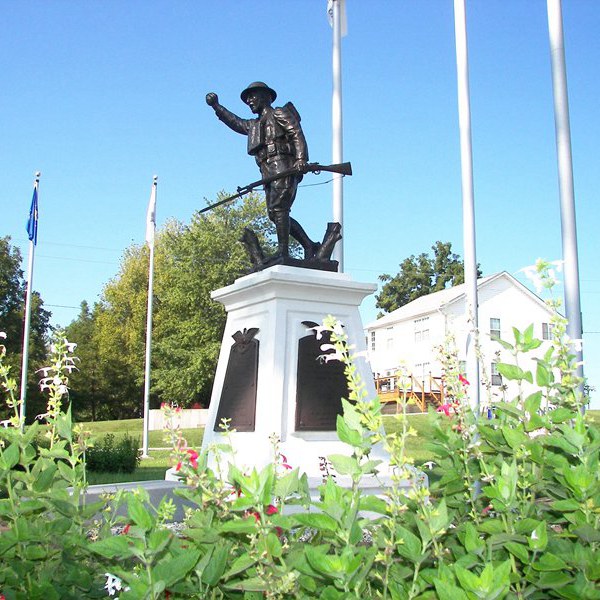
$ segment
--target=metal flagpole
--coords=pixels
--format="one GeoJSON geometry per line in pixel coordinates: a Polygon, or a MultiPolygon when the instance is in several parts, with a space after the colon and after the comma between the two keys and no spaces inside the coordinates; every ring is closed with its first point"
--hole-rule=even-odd
{"type": "Polygon", "coordinates": [[[22,353],[21,385],[20,390],[20,408],[19,413],[21,430],[24,428],[26,412],[27,378],[28,370],[29,343],[31,316],[31,304],[33,272],[35,248],[37,241],[38,199],[39,181],[41,173],[36,171],[34,185],[34,190],[27,229],[30,241],[29,252],[27,282],[25,308],[22,353]]]}
{"type": "Polygon", "coordinates": [[[145,369],[144,386],[143,427],[142,453],[142,458],[148,458],[149,414],[150,379],[151,363],[151,343],[153,296],[154,262],[154,256],[156,217],[156,204],[157,176],[154,176],[153,181],[151,195],[148,207],[147,216],[146,239],[150,251],[147,308],[146,333],[145,369]]]}
{"type": "MultiPolygon", "coordinates": [[[[341,44],[344,4],[344,0],[330,0],[328,10],[331,17],[333,33],[332,73],[333,77],[332,110],[332,160],[333,164],[343,162],[343,135],[342,102],[341,53],[341,44]]],[[[333,221],[341,224],[343,233],[343,176],[339,174],[333,174],[333,221]]],[[[339,272],[344,272],[344,253],[343,246],[344,242],[343,238],[337,242],[331,257],[339,262],[339,272]]]]}
{"type": "MultiPolygon", "coordinates": [[[[570,127],[565,57],[562,18],[561,0],[547,0],[547,6],[553,89],[558,167],[563,258],[564,262],[565,302],[566,316],[568,320],[567,333],[572,340],[580,340],[582,336],[582,319],[581,314],[576,223],[570,127]]],[[[577,361],[577,376],[583,378],[583,353],[580,345],[578,349],[572,349],[577,361]]],[[[583,381],[579,389],[583,395],[583,381]]]]}
{"type": "Polygon", "coordinates": [[[466,298],[466,316],[470,326],[467,333],[466,350],[467,378],[470,383],[469,388],[470,403],[478,416],[480,409],[480,387],[479,367],[475,344],[478,325],[477,271],[475,234],[473,176],[469,85],[465,0],[454,0],[458,102],[461,156],[462,195],[463,201],[463,234],[466,298]]]}

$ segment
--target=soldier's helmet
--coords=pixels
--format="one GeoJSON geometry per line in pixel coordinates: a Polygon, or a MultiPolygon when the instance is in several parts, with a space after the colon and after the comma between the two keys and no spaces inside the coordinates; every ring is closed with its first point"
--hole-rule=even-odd
{"type": "Polygon", "coordinates": [[[271,97],[271,103],[277,98],[277,93],[264,82],[257,81],[250,84],[247,88],[242,91],[240,96],[243,102],[247,104],[247,97],[251,91],[260,89],[265,90],[269,92],[271,97]]]}

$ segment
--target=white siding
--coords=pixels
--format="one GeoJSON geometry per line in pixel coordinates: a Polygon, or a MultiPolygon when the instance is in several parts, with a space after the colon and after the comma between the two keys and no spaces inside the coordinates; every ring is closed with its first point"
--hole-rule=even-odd
{"type": "MultiPolygon", "coordinates": [[[[375,331],[376,349],[372,352],[369,344],[369,356],[373,372],[383,375],[393,372],[403,363],[419,380],[423,374],[441,375],[442,368],[438,358],[437,348],[444,342],[447,333],[453,333],[457,344],[459,360],[465,360],[465,347],[467,333],[471,326],[465,314],[465,297],[461,294],[453,301],[432,310],[430,299],[422,301],[430,310],[422,313],[415,312],[418,300],[406,309],[406,318],[400,314],[398,319],[392,323],[388,314],[381,326],[376,321],[367,330],[368,338],[375,331]],[[415,332],[427,329],[428,335],[415,336],[415,332]]],[[[484,387],[484,376],[490,379],[492,362],[513,362],[510,353],[490,337],[490,319],[500,319],[500,337],[510,343],[514,342],[513,327],[523,330],[533,322],[535,337],[542,338],[542,323],[549,323],[551,312],[535,295],[524,288],[506,272],[498,276],[487,278],[479,286],[478,298],[479,306],[479,338],[483,358],[481,400],[483,405],[487,403],[488,392],[484,387]]],[[[539,357],[547,350],[549,342],[544,342],[540,348],[532,354],[532,358],[520,358],[519,365],[526,370],[535,370],[534,356],[539,357]]],[[[498,386],[491,386],[490,391],[493,400],[501,398],[502,392],[498,386]]],[[[516,385],[505,382],[509,399],[516,393],[516,385]]]]}

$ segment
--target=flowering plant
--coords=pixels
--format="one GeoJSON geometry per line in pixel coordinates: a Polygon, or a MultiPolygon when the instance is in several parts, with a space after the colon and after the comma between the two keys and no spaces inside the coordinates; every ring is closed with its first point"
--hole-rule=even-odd
{"type": "MultiPolygon", "coordinates": [[[[458,600],[507,598],[595,600],[600,598],[600,434],[583,415],[575,358],[558,315],[553,344],[532,374],[505,362],[497,366],[505,378],[536,383],[539,390],[526,394],[521,386],[516,397],[496,403],[494,419],[485,419],[470,408],[452,340],[442,348],[450,400],[445,409],[430,414],[434,435],[428,442],[435,458],[429,486],[406,454],[406,440],[415,434],[406,415],[407,389],[397,416],[397,433],[385,434],[379,402],[368,398],[342,327],[331,317],[323,322],[331,343],[324,349],[344,364],[350,392],[337,421],[337,436],[350,448],[350,456],[335,455],[321,460],[324,479],[318,500],[311,499],[306,478],[281,453],[278,440],[273,437],[273,463],[259,471],[238,469],[228,443],[214,448],[217,469],[208,469],[208,454],[189,447],[177,426],[169,425],[165,433],[172,446],[173,463],[187,485],[180,492],[190,504],[179,535],[168,528],[175,506],[166,500],[154,509],[146,491],[122,492],[92,507],[84,502],[86,433],[71,427],[70,414],[59,409],[68,385],[68,343],[58,335],[52,369],[43,374],[52,397],[47,414],[50,448],[36,448],[32,441],[43,429],[38,423],[21,433],[14,383],[0,359],[0,382],[15,413],[11,427],[1,431],[0,484],[7,497],[0,500],[0,596],[9,600],[117,597],[121,600],[202,598],[248,600],[294,598],[336,600],[381,599],[458,600]],[[370,456],[376,442],[389,451],[392,483],[382,497],[364,495],[360,486],[362,476],[376,474],[378,464],[370,456]],[[333,472],[349,476],[352,483],[347,489],[337,483],[333,472]],[[411,481],[408,491],[399,484],[411,481]]],[[[515,331],[514,342],[501,341],[515,359],[537,346],[531,330],[515,331]]],[[[164,406],[167,416],[178,409],[164,406]]]]}

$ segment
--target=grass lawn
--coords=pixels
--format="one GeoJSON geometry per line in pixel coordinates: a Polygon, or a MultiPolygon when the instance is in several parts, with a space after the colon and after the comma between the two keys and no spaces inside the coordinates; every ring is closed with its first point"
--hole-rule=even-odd
{"type": "MultiPolygon", "coordinates": [[[[165,472],[170,466],[168,450],[150,450],[150,458],[142,459],[138,468],[132,473],[99,473],[89,472],[88,477],[90,484],[95,484],[164,479],[165,472]]],[[[430,429],[427,414],[414,414],[408,416],[410,425],[417,431],[417,437],[408,437],[406,451],[407,456],[412,457],[417,465],[427,461],[433,458],[423,443],[429,439],[430,429]]],[[[141,419],[132,419],[128,420],[84,423],[91,430],[94,438],[99,440],[109,433],[115,434],[115,438],[128,434],[139,439],[141,444],[143,423],[141,419]]],[[[201,445],[204,428],[199,428],[183,430],[183,434],[190,446],[197,448],[201,445]]],[[[149,436],[149,447],[166,447],[162,431],[150,431],[149,436]]],[[[384,425],[387,433],[398,430],[398,424],[393,416],[384,417],[384,425]]],[[[600,428],[600,410],[589,410],[588,414],[594,426],[600,428]]]]}

